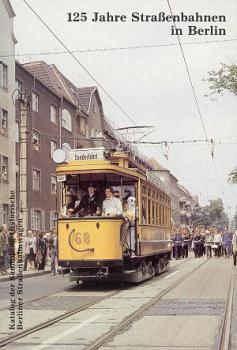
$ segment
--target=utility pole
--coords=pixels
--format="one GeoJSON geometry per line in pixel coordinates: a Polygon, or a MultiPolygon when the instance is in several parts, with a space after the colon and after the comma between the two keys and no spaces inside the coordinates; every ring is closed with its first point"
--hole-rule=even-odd
{"type": "Polygon", "coordinates": [[[27,234],[28,222],[28,218],[27,195],[27,132],[28,112],[27,93],[22,91],[19,95],[18,99],[20,106],[19,134],[19,192],[19,219],[21,222],[23,229],[23,235],[27,234]]]}

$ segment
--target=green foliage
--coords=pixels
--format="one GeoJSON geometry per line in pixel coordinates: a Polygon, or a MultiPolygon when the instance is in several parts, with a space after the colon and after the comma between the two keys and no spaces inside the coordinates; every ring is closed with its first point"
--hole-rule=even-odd
{"type": "Polygon", "coordinates": [[[237,166],[229,175],[228,182],[231,184],[237,184],[237,166]]]}
{"type": "MultiPolygon", "coordinates": [[[[235,95],[237,95],[237,65],[235,64],[231,64],[229,65],[221,63],[221,67],[222,68],[217,71],[212,71],[208,72],[209,78],[206,80],[210,83],[209,87],[211,91],[210,95],[217,94],[223,94],[224,90],[234,94],[235,95]]],[[[237,182],[237,168],[235,168],[229,175],[228,182],[232,184],[236,184],[237,182]]]]}
{"type": "Polygon", "coordinates": [[[217,71],[212,71],[208,72],[209,77],[210,78],[206,79],[210,84],[211,95],[216,93],[221,94],[225,91],[227,91],[236,95],[237,95],[237,65],[233,64],[229,65],[221,63],[221,67],[222,68],[217,71]]]}
{"type": "Polygon", "coordinates": [[[202,213],[203,213],[198,223],[201,224],[208,226],[214,226],[220,229],[223,228],[228,225],[229,221],[229,219],[226,213],[225,213],[222,199],[218,198],[215,200],[211,200],[208,205],[202,208],[202,213]]]}

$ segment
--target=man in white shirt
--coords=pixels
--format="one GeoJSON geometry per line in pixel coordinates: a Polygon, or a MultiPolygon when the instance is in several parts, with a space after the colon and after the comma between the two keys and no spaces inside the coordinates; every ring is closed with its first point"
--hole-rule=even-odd
{"type": "Polygon", "coordinates": [[[103,201],[102,214],[102,215],[107,216],[112,216],[110,217],[118,216],[122,215],[122,204],[120,199],[113,196],[113,191],[112,187],[106,187],[105,192],[106,199],[103,201]]]}

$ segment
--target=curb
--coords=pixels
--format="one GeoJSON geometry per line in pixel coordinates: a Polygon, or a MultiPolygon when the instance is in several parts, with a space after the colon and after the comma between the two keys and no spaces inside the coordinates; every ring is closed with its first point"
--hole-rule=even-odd
{"type": "MultiPolygon", "coordinates": [[[[36,271],[28,274],[24,274],[23,272],[23,279],[26,279],[32,277],[40,276],[48,274],[52,273],[51,272],[50,270],[45,271],[45,270],[41,271],[36,271]]],[[[0,283],[2,282],[9,281],[10,274],[9,276],[9,274],[3,277],[0,277],[0,283]]]]}

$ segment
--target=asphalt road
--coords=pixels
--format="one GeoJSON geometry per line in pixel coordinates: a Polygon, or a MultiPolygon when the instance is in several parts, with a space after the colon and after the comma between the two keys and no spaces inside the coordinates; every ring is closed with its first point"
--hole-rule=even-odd
{"type": "MultiPolygon", "coordinates": [[[[54,276],[47,275],[44,275],[35,277],[31,277],[23,280],[23,298],[24,302],[33,299],[38,298],[64,290],[66,288],[72,287],[76,285],[75,282],[70,282],[67,276],[58,275],[54,276]]],[[[9,304],[10,295],[9,294],[11,281],[2,281],[0,284],[0,308],[1,308],[9,304]]]]}

